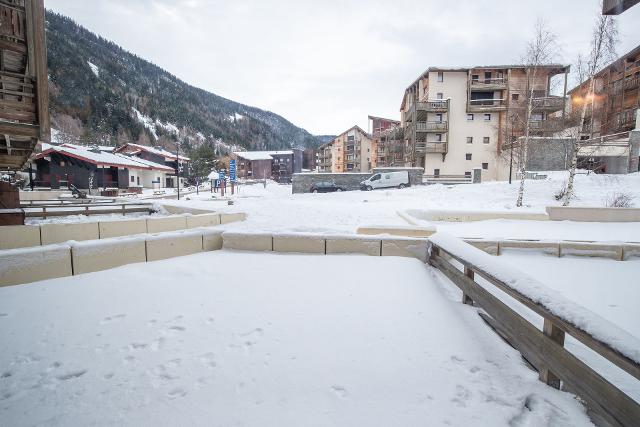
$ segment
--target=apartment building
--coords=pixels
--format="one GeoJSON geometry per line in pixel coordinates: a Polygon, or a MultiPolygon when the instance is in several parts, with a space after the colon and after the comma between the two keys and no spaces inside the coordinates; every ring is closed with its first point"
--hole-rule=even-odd
{"type": "Polygon", "coordinates": [[[532,134],[538,136],[548,136],[562,127],[561,118],[553,117],[564,111],[566,95],[566,83],[569,66],[552,64],[533,68],[515,65],[491,66],[477,66],[469,68],[450,68],[430,67],[406,89],[401,105],[401,124],[403,131],[405,165],[424,167],[426,175],[471,175],[474,168],[482,169],[483,180],[507,179],[508,175],[508,163],[502,149],[505,141],[515,141],[522,133],[528,99],[532,99],[533,113],[530,118],[532,134]],[[563,96],[551,96],[552,78],[554,84],[560,81],[563,96]]]}
{"type": "Polygon", "coordinates": [[[318,170],[321,172],[330,172],[334,173],[349,172],[367,172],[376,166],[376,148],[370,135],[357,125],[335,137],[333,140],[319,147],[318,152],[318,170]]]}
{"type": "Polygon", "coordinates": [[[593,78],[593,95],[589,95],[592,79],[586,81],[569,91],[571,99],[571,107],[574,112],[580,112],[586,102],[587,106],[586,120],[582,132],[584,138],[590,138],[628,132],[634,128],[636,113],[640,105],[640,45],[601,70],[593,78]]]}
{"type": "Polygon", "coordinates": [[[375,162],[378,167],[404,166],[404,143],[401,122],[395,120],[369,115],[368,117],[374,153],[375,162]]]}

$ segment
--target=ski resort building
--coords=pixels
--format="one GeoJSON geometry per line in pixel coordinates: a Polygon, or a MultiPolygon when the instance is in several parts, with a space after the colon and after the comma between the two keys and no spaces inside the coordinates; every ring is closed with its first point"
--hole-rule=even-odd
{"type": "Polygon", "coordinates": [[[102,151],[96,147],[87,147],[70,144],[65,144],[57,146],[44,144],[43,151],[34,157],[33,162],[36,167],[36,173],[35,186],[55,189],[64,188],[72,184],[81,189],[114,188],[122,189],[159,188],[165,187],[166,176],[175,172],[171,167],[140,158],[102,151]]]}
{"type": "Polygon", "coordinates": [[[174,173],[167,173],[163,180],[162,187],[171,188],[175,188],[177,183],[176,172],[179,167],[180,173],[180,186],[183,187],[189,177],[191,158],[171,152],[159,147],[152,147],[131,143],[127,143],[116,150],[116,153],[124,154],[135,157],[157,164],[163,165],[172,169],[174,173]]]}
{"type": "Polygon", "coordinates": [[[383,167],[404,166],[404,143],[402,130],[400,121],[373,116],[368,116],[372,139],[376,154],[376,158],[375,162],[378,167],[383,167]]]}
{"type": "Polygon", "coordinates": [[[376,157],[377,159],[376,146],[371,135],[356,125],[337,136],[331,141],[321,146],[318,151],[318,168],[320,172],[330,172],[334,173],[347,172],[370,172],[376,165],[376,157]]]}
{"type": "Polygon", "coordinates": [[[237,165],[236,173],[238,178],[247,179],[272,179],[279,182],[290,182],[293,174],[302,172],[303,154],[302,150],[296,149],[292,150],[274,151],[256,151],[234,152],[232,157],[236,159],[237,165]]]}
{"type": "Polygon", "coordinates": [[[572,111],[581,111],[583,106],[587,103],[586,119],[582,131],[584,137],[591,138],[627,132],[633,129],[635,125],[636,113],[640,106],[640,45],[598,72],[593,78],[586,81],[569,91],[572,111]],[[588,95],[593,83],[593,96],[588,95]]]}
{"type": "Polygon", "coordinates": [[[404,156],[404,165],[424,167],[426,176],[454,175],[459,176],[471,176],[473,169],[481,168],[483,180],[505,179],[508,174],[508,163],[501,154],[504,141],[513,141],[522,135],[522,128],[515,125],[518,121],[524,121],[526,106],[531,98],[534,112],[530,118],[532,135],[539,136],[551,135],[559,130],[563,124],[556,116],[564,112],[567,74],[570,66],[552,64],[533,68],[516,65],[478,66],[467,68],[453,68],[431,67],[421,74],[405,91],[400,108],[404,156]],[[552,78],[564,74],[563,96],[551,96],[552,78]]]}

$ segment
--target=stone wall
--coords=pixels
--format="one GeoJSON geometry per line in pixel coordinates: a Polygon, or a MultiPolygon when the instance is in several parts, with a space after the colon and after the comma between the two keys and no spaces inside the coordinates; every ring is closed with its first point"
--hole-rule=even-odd
{"type": "Polygon", "coordinates": [[[566,139],[548,139],[536,138],[531,140],[528,148],[527,159],[527,171],[555,171],[566,170],[570,167],[572,155],[572,144],[570,140],[566,139]]]}
{"type": "Polygon", "coordinates": [[[332,182],[348,191],[360,190],[360,183],[373,175],[373,173],[301,173],[297,174],[294,174],[292,180],[292,193],[309,193],[311,186],[315,183],[328,181],[332,182]]]}

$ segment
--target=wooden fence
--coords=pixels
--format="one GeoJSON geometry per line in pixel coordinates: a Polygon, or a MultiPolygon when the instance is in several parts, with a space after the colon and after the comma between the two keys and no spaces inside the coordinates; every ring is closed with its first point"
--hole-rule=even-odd
{"type": "Polygon", "coordinates": [[[43,217],[41,218],[77,215],[88,215],[120,214],[124,215],[132,213],[141,213],[145,212],[150,214],[156,211],[151,203],[107,203],[103,204],[95,203],[90,204],[84,203],[83,204],[45,205],[34,205],[24,208],[26,217],[43,217]]]}
{"type": "Polygon", "coordinates": [[[575,394],[585,401],[592,419],[597,425],[625,426],[637,426],[640,421],[640,405],[563,347],[566,332],[589,348],[634,377],[640,380],[640,365],[608,344],[594,337],[588,332],[570,321],[555,314],[518,291],[491,273],[431,242],[429,263],[438,269],[463,291],[462,303],[480,306],[484,311],[482,318],[525,358],[539,373],[540,379],[547,384],[575,394]],[[477,275],[543,318],[544,324],[542,331],[476,282],[477,275]],[[455,260],[463,266],[462,271],[451,259],[455,260]]]}

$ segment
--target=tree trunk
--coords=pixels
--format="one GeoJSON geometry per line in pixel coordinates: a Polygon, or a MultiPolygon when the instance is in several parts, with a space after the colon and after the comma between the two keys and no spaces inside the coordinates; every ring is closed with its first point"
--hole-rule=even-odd
{"type": "Polygon", "coordinates": [[[563,202],[563,206],[568,206],[573,195],[574,191],[574,180],[575,174],[577,167],[578,149],[578,145],[575,140],[573,143],[573,149],[572,158],[566,190],[565,194],[565,198],[563,202]]]}

